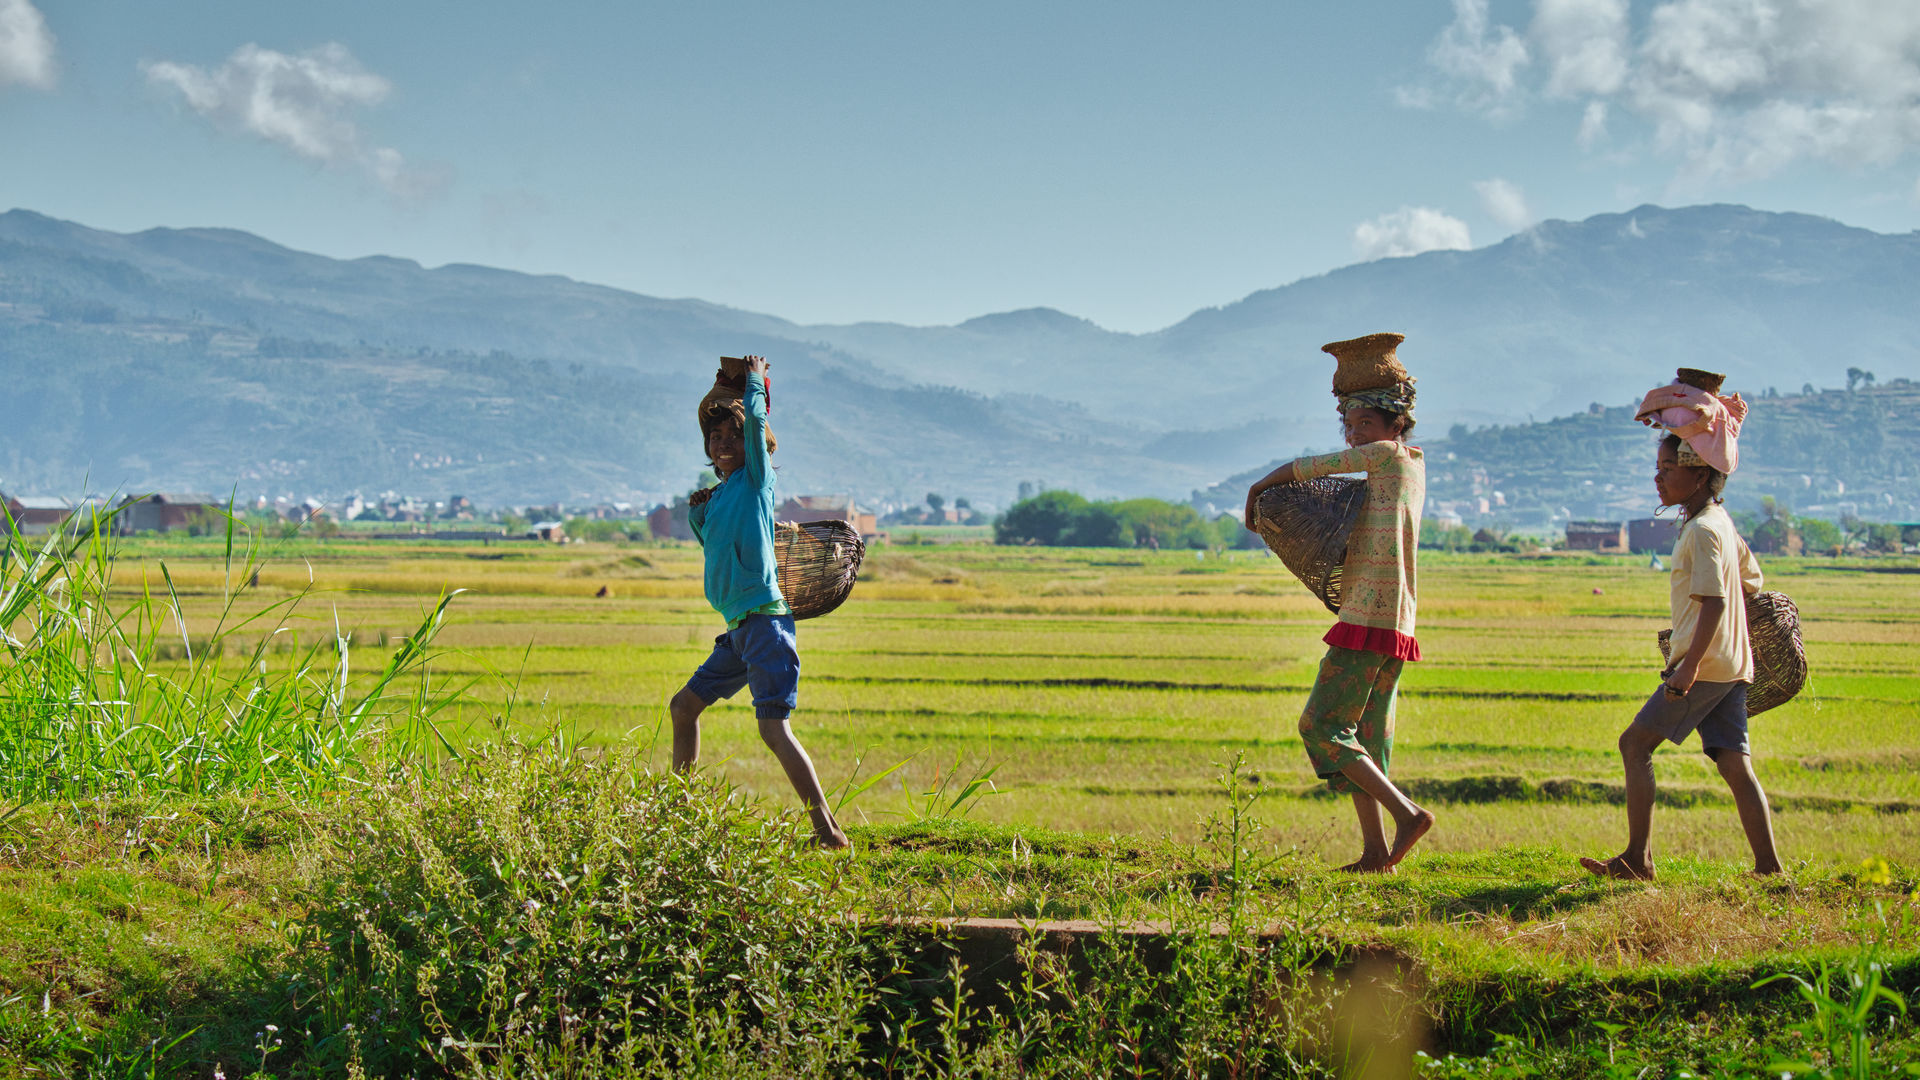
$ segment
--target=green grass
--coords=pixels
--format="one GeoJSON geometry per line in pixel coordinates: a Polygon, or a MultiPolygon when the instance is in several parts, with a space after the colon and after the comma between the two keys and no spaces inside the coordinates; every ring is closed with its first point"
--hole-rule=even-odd
{"type": "MultiPolygon", "coordinates": [[[[1658,754],[1657,888],[1592,882],[1572,866],[1576,855],[1618,850],[1624,830],[1614,739],[1656,678],[1666,579],[1635,560],[1444,556],[1422,560],[1422,661],[1404,676],[1392,771],[1441,821],[1397,877],[1356,882],[1327,869],[1353,856],[1352,810],[1314,784],[1294,729],[1331,618],[1264,555],[1012,549],[953,544],[876,549],[849,604],[801,628],[803,691],[795,725],[831,790],[906,763],[843,808],[860,853],[851,863],[779,854],[780,880],[818,881],[835,909],[866,916],[1146,919],[1191,926],[1229,917],[1266,945],[1192,945],[1193,982],[1168,981],[1119,954],[1095,957],[1111,986],[1074,994],[1063,1014],[981,1026],[939,1003],[940,972],[921,970],[854,1047],[819,1032],[798,1041],[859,1056],[892,1044],[896,1075],[955,1064],[995,1076],[1016,1034],[1093,1068],[1121,1037],[1212,1046],[1230,1034],[1182,1004],[1218,992],[1273,1069],[1338,1072],[1338,1054],[1252,1025],[1279,972],[1329,971],[1376,955],[1411,964],[1430,1051],[1429,1075],[1757,1075],[1772,1063],[1828,1053],[1789,1026],[1819,1014],[1786,982],[1753,989],[1767,975],[1857,964],[1872,940],[1897,990],[1917,986],[1912,902],[1920,845],[1920,618],[1909,610],[1915,560],[1769,560],[1768,578],[1800,603],[1814,675],[1807,694],[1753,723],[1757,769],[1773,800],[1788,882],[1743,878],[1744,843],[1716,773],[1694,749],[1658,754]],[[993,790],[935,821],[925,791],[954,792],[991,769],[993,790]],[[1239,756],[1251,810],[1222,793],[1222,769],[1239,756]],[[1131,1028],[1149,1005],[1173,1027],[1131,1028]]],[[[369,835],[367,793],[412,781],[381,766],[302,785],[255,767],[196,773],[158,751],[232,729],[184,706],[142,761],[100,753],[93,781],[18,807],[0,826],[0,1070],[33,1075],[245,1075],[332,1075],[379,1050],[337,1027],[374,983],[330,977],[314,906],[380,859],[404,859],[391,831],[369,835]]],[[[687,546],[389,544],[299,541],[240,591],[221,542],[133,541],[100,568],[95,610],[139,613],[135,653],[159,701],[223,701],[262,658],[296,701],[278,731],[323,725],[431,626],[433,685],[472,687],[439,700],[438,725],[460,752],[510,732],[568,731],[588,760],[664,763],[664,702],[705,654],[718,625],[700,595],[698,550],[687,546]],[[234,613],[285,604],[283,618],[217,632],[234,613]],[[192,660],[165,647],[182,625],[200,646],[192,660]]],[[[707,712],[704,759],[748,833],[793,798],[739,700],[707,712]]],[[[715,1075],[805,1074],[800,1057],[755,1058],[748,1014],[715,1006],[699,1050],[715,1075]]],[[[34,730],[13,729],[14,777],[33,777],[28,749],[71,735],[50,695],[39,693],[34,730]]],[[[1868,1016],[1877,1063],[1920,1054],[1912,1028],[1885,1004],[1868,1016]]],[[[405,764],[421,740],[362,738],[341,761],[405,764]]],[[[1304,1030],[1336,1023],[1345,991],[1316,998],[1287,990],[1304,1030]]],[[[567,805],[512,800],[525,830],[568,831],[567,805]]],[[[66,647],[71,670],[118,678],[113,655],[66,647]]],[[[396,696],[376,731],[396,730],[418,700],[396,696]]],[[[457,804],[438,789],[420,807],[457,804]]]]}

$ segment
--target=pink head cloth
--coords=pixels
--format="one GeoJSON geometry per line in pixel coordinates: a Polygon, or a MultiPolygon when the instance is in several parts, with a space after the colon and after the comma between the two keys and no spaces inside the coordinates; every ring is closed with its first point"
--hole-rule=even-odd
{"type": "Polygon", "coordinates": [[[1737,392],[1731,397],[1723,397],[1678,382],[1658,387],[1648,392],[1636,413],[1636,419],[1649,426],[1664,429],[1680,438],[1705,463],[1723,473],[1732,473],[1738,464],[1738,437],[1741,425],[1748,411],[1748,405],[1737,392]]]}

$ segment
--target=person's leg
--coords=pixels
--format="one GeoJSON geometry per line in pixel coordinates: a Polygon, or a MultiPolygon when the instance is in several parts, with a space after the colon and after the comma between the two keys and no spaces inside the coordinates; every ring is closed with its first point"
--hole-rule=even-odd
{"type": "Polygon", "coordinates": [[[783,715],[759,717],[759,734],[781,765],[794,789],[807,809],[817,838],[822,845],[834,848],[847,848],[850,843],[828,806],[826,797],[809,756],[792,732],[789,717],[783,715]]]}
{"type": "Polygon", "coordinates": [[[1578,864],[1597,876],[1631,880],[1653,880],[1655,868],[1649,852],[1652,813],[1656,795],[1652,756],[1661,741],[1683,742],[1725,696],[1732,684],[1698,682],[1685,698],[1666,695],[1664,684],[1653,693],[1618,739],[1618,746],[1622,757],[1629,836],[1625,850],[1606,861],[1582,857],[1578,864]]]}
{"type": "Polygon", "coordinates": [[[669,713],[673,730],[672,767],[675,772],[688,772],[697,764],[700,748],[699,719],[704,709],[717,700],[731,696],[747,683],[748,668],[734,648],[731,632],[717,635],[711,655],[696,669],[687,684],[669,701],[669,713]]]}
{"type": "Polygon", "coordinates": [[[1721,749],[1715,760],[1720,773],[1728,785],[1736,804],[1741,822],[1754,857],[1754,873],[1764,875],[1779,874],[1783,869],[1776,851],[1769,806],[1763,790],[1752,768],[1750,754],[1721,749]]]}
{"type": "Polygon", "coordinates": [[[1657,792],[1652,759],[1654,751],[1665,738],[1660,732],[1631,724],[1620,736],[1618,744],[1623,760],[1626,811],[1629,833],[1626,848],[1617,858],[1618,864],[1639,879],[1651,880],[1655,873],[1649,854],[1651,819],[1657,792]]]}
{"type": "Polygon", "coordinates": [[[1345,777],[1343,768],[1352,761],[1366,758],[1368,752],[1358,739],[1358,729],[1367,698],[1368,682],[1363,671],[1366,654],[1329,645],[1297,727],[1315,774],[1328,782],[1331,791],[1352,793],[1364,848],[1359,859],[1340,868],[1347,871],[1372,872],[1384,869],[1389,850],[1379,819],[1377,800],[1345,777]]]}
{"type": "Polygon", "coordinates": [[[832,848],[849,848],[849,840],[833,816],[811,759],[792,732],[789,715],[796,706],[800,663],[792,616],[753,615],[736,631],[736,641],[747,664],[761,738],[776,757],[809,814],[819,843],[832,848]]]}
{"type": "Polygon", "coordinates": [[[1783,871],[1775,846],[1769,805],[1752,766],[1748,733],[1746,698],[1749,686],[1743,683],[1733,685],[1725,697],[1700,723],[1699,730],[1703,749],[1715,762],[1735,801],[1741,823],[1754,857],[1754,873],[1764,875],[1777,874],[1783,871]]]}
{"type": "Polygon", "coordinates": [[[1364,848],[1359,859],[1338,869],[1348,872],[1366,872],[1385,866],[1390,851],[1383,828],[1379,802],[1362,790],[1354,790],[1352,794],[1352,800],[1358,821],[1364,848]]]}
{"type": "Polygon", "coordinates": [[[1370,657],[1369,695],[1358,726],[1358,738],[1396,797],[1391,800],[1375,800],[1393,815],[1396,827],[1394,839],[1387,853],[1387,869],[1394,868],[1433,825],[1434,816],[1413,803],[1388,778],[1392,758],[1398,681],[1404,667],[1404,660],[1376,655],[1370,657]]]}
{"type": "Polygon", "coordinates": [[[1430,829],[1435,819],[1431,812],[1419,807],[1410,800],[1392,783],[1371,758],[1359,758],[1342,767],[1343,776],[1372,799],[1394,819],[1396,827],[1394,838],[1383,863],[1370,864],[1363,854],[1361,870],[1391,870],[1430,829]]]}
{"type": "Polygon", "coordinates": [[[709,703],[703,699],[689,687],[684,687],[668,702],[672,728],[672,767],[675,772],[687,773],[698,761],[700,746],[699,717],[709,703]]]}

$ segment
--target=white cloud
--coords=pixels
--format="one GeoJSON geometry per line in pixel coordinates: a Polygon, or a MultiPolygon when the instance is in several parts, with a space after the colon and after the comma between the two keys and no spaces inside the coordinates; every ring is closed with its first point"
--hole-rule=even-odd
{"type": "Polygon", "coordinates": [[[1429,100],[1450,100],[1472,109],[1517,110],[1534,97],[1587,99],[1579,121],[1577,144],[1590,151],[1609,141],[1609,127],[1622,117],[1645,124],[1653,147],[1677,162],[1679,182],[1697,187],[1760,178],[1807,160],[1853,167],[1883,167],[1920,152],[1920,4],[1905,0],[1658,0],[1636,16],[1625,0],[1537,0],[1524,43],[1511,28],[1490,21],[1482,0],[1456,0],[1456,19],[1430,46],[1429,61],[1446,83],[1420,92],[1429,100]]]}
{"type": "MultiPolygon", "coordinates": [[[[1453,0],[1455,17],[1429,49],[1429,62],[1458,86],[1460,103],[1466,107],[1499,110],[1517,90],[1519,73],[1531,60],[1525,43],[1509,26],[1490,26],[1487,0],[1453,0]]],[[[1424,96],[1421,90],[1402,91],[1402,99],[1424,96]]]]}
{"type": "Polygon", "coordinates": [[[1604,101],[1590,101],[1584,109],[1581,123],[1576,139],[1578,145],[1584,150],[1591,150],[1605,142],[1608,136],[1607,126],[1608,106],[1604,101]]]}
{"type": "Polygon", "coordinates": [[[56,82],[55,41],[41,12],[28,0],[0,0],[0,85],[17,84],[43,90],[52,88],[56,82]]]}
{"type": "Polygon", "coordinates": [[[1511,182],[1501,178],[1495,178],[1476,182],[1472,185],[1480,198],[1484,211],[1504,228],[1513,231],[1524,229],[1533,224],[1535,219],[1525,200],[1522,190],[1511,182]]]}
{"type": "Polygon", "coordinates": [[[397,199],[416,200],[436,195],[450,180],[444,168],[416,167],[394,148],[369,146],[349,114],[353,109],[380,104],[392,92],[390,81],[363,68],[344,46],[332,42],[293,56],[250,43],[239,48],[217,70],[168,61],[142,62],[141,69],[151,84],[177,92],[189,107],[224,128],[274,142],[307,159],[327,166],[357,168],[397,199]]]}
{"type": "Polygon", "coordinates": [[[1397,210],[1356,226],[1353,237],[1355,251],[1363,260],[1414,255],[1431,250],[1466,250],[1471,248],[1469,228],[1465,222],[1432,208],[1424,207],[1403,207],[1397,210]]]}
{"type": "Polygon", "coordinates": [[[1629,14],[1626,0],[1538,0],[1529,34],[1548,64],[1549,73],[1545,88],[1549,96],[1566,97],[1617,93],[1628,76],[1629,14]]]}

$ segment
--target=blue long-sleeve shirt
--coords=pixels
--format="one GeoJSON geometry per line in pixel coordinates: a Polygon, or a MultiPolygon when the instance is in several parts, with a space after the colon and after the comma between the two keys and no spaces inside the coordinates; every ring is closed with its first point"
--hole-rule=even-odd
{"type": "Polygon", "coordinates": [[[745,422],[743,426],[744,463],[720,483],[707,501],[690,509],[688,523],[705,551],[704,590],[709,603],[733,626],[757,609],[784,600],[779,590],[773,540],[775,476],[766,447],[767,397],[763,377],[750,371],[744,396],[745,422]]]}

